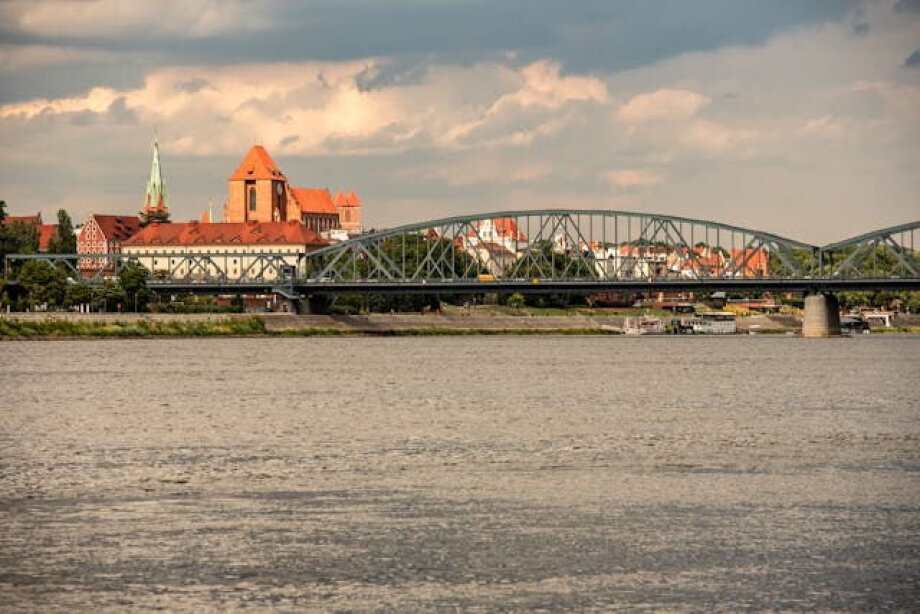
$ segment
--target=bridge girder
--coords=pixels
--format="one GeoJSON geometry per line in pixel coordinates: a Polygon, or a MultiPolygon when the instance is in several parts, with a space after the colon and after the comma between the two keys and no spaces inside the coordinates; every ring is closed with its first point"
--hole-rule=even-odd
{"type": "Polygon", "coordinates": [[[763,257],[775,253],[775,265],[789,274],[804,275],[813,268],[817,246],[765,232],[692,218],[634,212],[581,209],[548,209],[531,211],[506,211],[450,217],[399,227],[358,237],[308,253],[306,281],[381,280],[464,280],[484,274],[502,278],[579,279],[610,280],[641,277],[687,277],[696,279],[750,275],[754,260],[764,275],[763,257]]]}
{"type": "Polygon", "coordinates": [[[880,268],[879,260],[882,260],[881,267],[891,273],[908,277],[920,277],[920,231],[920,221],[880,229],[827,245],[820,248],[820,271],[822,275],[834,278],[845,277],[861,277],[877,275],[880,268]]]}
{"type": "Polygon", "coordinates": [[[85,283],[99,284],[133,262],[151,269],[151,286],[165,289],[297,287],[304,292],[328,292],[330,288],[362,288],[401,287],[409,291],[426,283],[485,291],[535,282],[563,287],[570,282],[596,288],[630,287],[639,283],[686,287],[715,288],[738,280],[765,279],[796,288],[812,280],[881,279],[879,259],[897,279],[914,280],[920,277],[920,259],[914,245],[920,245],[920,221],[882,229],[821,247],[766,232],[692,218],[636,212],[581,209],[548,209],[527,211],[505,211],[443,218],[371,233],[306,253],[195,253],[7,255],[6,274],[26,260],[44,260],[63,269],[85,283]],[[90,276],[82,275],[78,262],[98,261],[90,276]],[[166,272],[151,265],[161,257],[167,264],[166,272]],[[230,260],[241,257],[240,267],[231,271],[230,260]]]}

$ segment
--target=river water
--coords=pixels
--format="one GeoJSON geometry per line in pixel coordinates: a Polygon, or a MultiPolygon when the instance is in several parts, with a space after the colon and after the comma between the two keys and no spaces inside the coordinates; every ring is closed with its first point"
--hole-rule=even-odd
{"type": "Polygon", "coordinates": [[[920,339],[891,337],[809,340],[784,337],[664,338],[504,336],[492,337],[117,340],[0,342],[0,609],[6,611],[245,610],[686,611],[833,610],[911,610],[920,593],[920,339]]]}

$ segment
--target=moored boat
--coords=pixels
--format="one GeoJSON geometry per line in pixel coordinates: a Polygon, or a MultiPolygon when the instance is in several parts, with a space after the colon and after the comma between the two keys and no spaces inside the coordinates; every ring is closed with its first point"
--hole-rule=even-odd
{"type": "Polygon", "coordinates": [[[661,319],[655,317],[645,316],[627,317],[625,322],[623,332],[628,335],[637,335],[664,334],[665,330],[665,326],[661,319]]]}
{"type": "Polygon", "coordinates": [[[734,313],[730,312],[701,312],[692,318],[687,320],[686,324],[692,328],[694,334],[735,334],[737,331],[736,317],[734,313]]]}

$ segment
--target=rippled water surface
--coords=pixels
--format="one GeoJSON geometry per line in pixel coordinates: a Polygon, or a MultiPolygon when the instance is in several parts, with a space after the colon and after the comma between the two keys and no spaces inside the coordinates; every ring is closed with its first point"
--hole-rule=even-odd
{"type": "Polygon", "coordinates": [[[884,337],[826,340],[756,337],[704,338],[508,337],[373,339],[217,339],[0,342],[0,607],[5,611],[119,611],[157,607],[172,610],[623,610],[911,610],[918,604],[920,582],[920,339],[884,337]]]}

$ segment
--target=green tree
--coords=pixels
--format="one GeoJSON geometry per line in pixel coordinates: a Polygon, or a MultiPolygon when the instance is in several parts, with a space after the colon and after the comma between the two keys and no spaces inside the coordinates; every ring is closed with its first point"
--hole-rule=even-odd
{"type": "Polygon", "coordinates": [[[147,287],[147,280],[150,275],[148,269],[136,263],[132,262],[123,267],[118,275],[119,284],[125,293],[126,307],[135,308],[138,310],[146,310],[146,306],[151,298],[151,293],[147,287]]]}
{"type": "Polygon", "coordinates": [[[591,278],[596,277],[596,271],[592,270],[593,257],[584,255],[574,250],[558,253],[551,241],[542,241],[535,244],[511,265],[505,273],[505,277],[514,278],[536,278],[540,279],[559,278],[591,278]]]}
{"type": "Polygon", "coordinates": [[[873,293],[861,291],[853,291],[849,292],[843,292],[836,294],[841,305],[845,308],[853,308],[863,306],[870,306],[873,302],[873,293]]]}
{"type": "MultiPolygon", "coordinates": [[[[817,264],[810,249],[792,248],[787,252],[788,267],[775,251],[769,251],[768,272],[773,276],[809,274],[811,270],[817,264]],[[790,267],[798,267],[798,271],[790,267]]],[[[729,257],[726,251],[725,257],[729,257]]]]}
{"type": "Polygon", "coordinates": [[[57,217],[58,223],[56,232],[49,242],[48,253],[65,254],[77,253],[77,239],[73,229],[73,224],[70,216],[65,209],[60,209],[57,213],[57,217]]]}
{"type": "Polygon", "coordinates": [[[14,222],[8,225],[3,223],[6,218],[5,201],[1,201],[0,210],[2,214],[0,218],[0,265],[7,254],[22,254],[37,253],[39,245],[39,235],[38,230],[35,226],[18,222],[14,222]]]}
{"type": "Polygon", "coordinates": [[[914,314],[920,314],[920,291],[906,292],[905,303],[905,307],[908,312],[914,314]]]}
{"type": "Polygon", "coordinates": [[[514,293],[508,297],[507,302],[506,301],[507,306],[515,309],[519,309],[523,307],[525,303],[525,298],[522,294],[518,293],[514,293]]]}
{"type": "Polygon", "coordinates": [[[82,283],[76,282],[71,282],[67,284],[63,304],[64,308],[70,308],[79,305],[93,303],[93,292],[92,288],[82,283]]]}
{"type": "Polygon", "coordinates": [[[117,280],[106,279],[101,287],[95,289],[93,294],[94,304],[96,308],[100,308],[104,311],[121,311],[127,303],[127,296],[125,291],[117,280]]]}
{"type": "Polygon", "coordinates": [[[67,286],[67,277],[64,272],[46,261],[38,260],[28,260],[20,269],[18,279],[27,292],[29,301],[33,306],[37,305],[46,304],[51,308],[63,305],[67,286]]]}

